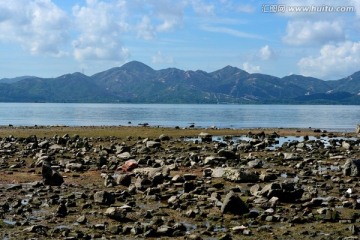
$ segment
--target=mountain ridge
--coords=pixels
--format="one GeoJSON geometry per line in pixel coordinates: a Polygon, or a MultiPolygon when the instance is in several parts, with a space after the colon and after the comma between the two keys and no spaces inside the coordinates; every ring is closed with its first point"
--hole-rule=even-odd
{"type": "Polygon", "coordinates": [[[265,104],[269,103],[288,104],[360,104],[360,71],[346,77],[337,80],[327,81],[316,78],[293,74],[285,77],[280,77],[259,73],[249,73],[239,68],[228,65],[216,71],[208,72],[201,70],[185,70],[174,68],[155,70],[149,66],[139,61],[131,61],[119,67],[116,67],[88,76],[78,72],[65,74],[55,78],[23,77],[0,79],[0,101],[5,102],[108,102],[131,103],[254,103],[265,104]]]}

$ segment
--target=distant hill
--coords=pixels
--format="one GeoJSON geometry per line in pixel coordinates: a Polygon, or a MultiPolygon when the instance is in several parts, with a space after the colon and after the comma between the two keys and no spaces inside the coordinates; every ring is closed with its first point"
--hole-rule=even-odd
{"type": "Polygon", "coordinates": [[[139,61],[133,61],[120,66],[89,76],[84,75],[80,73],[66,74],[56,78],[22,77],[10,79],[0,79],[0,102],[109,102],[132,103],[248,103],[307,104],[360,104],[360,71],[345,78],[333,81],[325,81],[320,79],[298,75],[292,75],[281,78],[264,74],[251,74],[236,67],[228,66],[210,73],[201,70],[193,71],[186,71],[174,68],[155,70],[139,61]]]}

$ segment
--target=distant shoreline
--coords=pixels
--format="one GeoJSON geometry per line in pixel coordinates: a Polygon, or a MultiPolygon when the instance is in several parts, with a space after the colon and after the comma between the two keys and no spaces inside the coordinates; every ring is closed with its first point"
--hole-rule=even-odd
{"type": "Polygon", "coordinates": [[[342,135],[351,136],[356,136],[355,129],[351,132],[329,131],[319,129],[305,128],[242,128],[238,129],[234,128],[176,128],[172,127],[140,126],[0,126],[0,137],[5,137],[11,135],[23,137],[31,135],[36,135],[42,137],[52,137],[55,135],[61,136],[65,134],[73,135],[75,134],[86,137],[113,136],[123,138],[131,136],[132,137],[143,137],[156,138],[163,134],[176,138],[188,136],[197,136],[200,132],[205,132],[215,136],[233,135],[234,136],[245,135],[251,132],[255,134],[263,132],[266,134],[276,133],[282,136],[318,136],[327,135],[344,136],[342,135]]]}

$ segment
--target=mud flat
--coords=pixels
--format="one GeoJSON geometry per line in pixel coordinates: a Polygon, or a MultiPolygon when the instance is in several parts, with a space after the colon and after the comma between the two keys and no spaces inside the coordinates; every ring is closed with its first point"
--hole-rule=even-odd
{"type": "Polygon", "coordinates": [[[13,127],[0,127],[0,237],[6,239],[206,239],[360,239],[360,140],[356,133],[335,133],[312,129],[219,129],[136,127],[77,127],[55,126],[13,127]]]}

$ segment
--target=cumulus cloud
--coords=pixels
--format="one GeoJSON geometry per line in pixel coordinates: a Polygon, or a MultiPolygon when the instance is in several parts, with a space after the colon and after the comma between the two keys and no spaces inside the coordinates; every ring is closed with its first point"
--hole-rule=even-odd
{"type": "Polygon", "coordinates": [[[86,6],[81,7],[76,5],[73,9],[73,14],[75,18],[75,22],[79,32],[77,39],[73,41],[74,53],[75,58],[80,61],[89,60],[95,60],[100,59],[121,62],[127,59],[129,55],[129,50],[120,43],[123,35],[128,29],[128,25],[125,20],[126,14],[125,8],[127,4],[123,1],[117,1],[113,3],[109,3],[95,0],[86,0],[86,6]]]}
{"type": "Polygon", "coordinates": [[[336,21],[289,21],[287,26],[286,33],[283,39],[287,44],[294,45],[303,45],[318,44],[322,44],[334,41],[343,41],[345,37],[342,24],[340,22],[336,21]]]}
{"type": "Polygon", "coordinates": [[[152,63],[155,64],[172,64],[174,63],[174,59],[173,58],[169,56],[165,56],[161,51],[159,51],[153,56],[152,57],[152,63]]]}
{"type": "Polygon", "coordinates": [[[136,28],[137,30],[137,35],[138,37],[146,40],[150,40],[155,38],[156,34],[155,29],[151,22],[151,19],[147,16],[143,16],[142,20],[141,21],[137,26],[136,28]]]}
{"type": "Polygon", "coordinates": [[[10,1],[0,1],[0,32],[1,30],[0,40],[20,43],[22,47],[33,54],[42,54],[59,57],[66,54],[60,47],[69,40],[69,28],[70,22],[66,13],[59,8],[49,0],[14,0],[10,1]]]}
{"type": "Polygon", "coordinates": [[[266,45],[262,47],[259,51],[259,57],[263,60],[269,60],[273,58],[274,58],[275,54],[273,49],[269,47],[271,46],[268,45],[266,45]]]}
{"type": "Polygon", "coordinates": [[[255,73],[260,72],[260,66],[250,64],[249,62],[244,62],[243,65],[243,69],[248,72],[251,73],[255,73]]]}
{"type": "Polygon", "coordinates": [[[360,42],[345,41],[337,44],[327,44],[322,47],[318,56],[314,56],[306,57],[302,58],[298,63],[298,65],[302,74],[312,76],[329,79],[335,79],[340,77],[344,77],[354,72],[359,70],[360,62],[360,42]]]}

